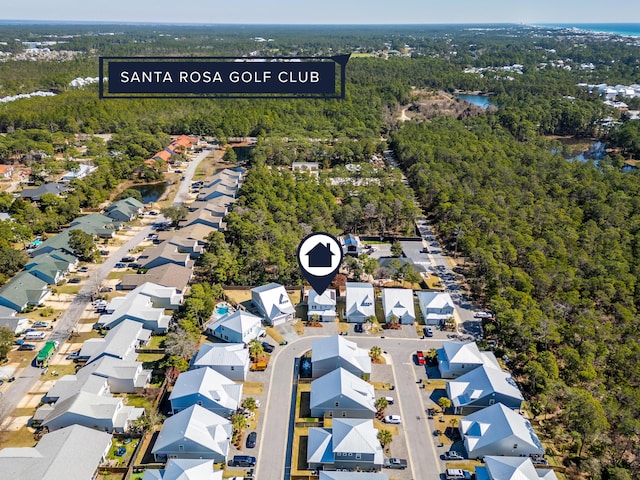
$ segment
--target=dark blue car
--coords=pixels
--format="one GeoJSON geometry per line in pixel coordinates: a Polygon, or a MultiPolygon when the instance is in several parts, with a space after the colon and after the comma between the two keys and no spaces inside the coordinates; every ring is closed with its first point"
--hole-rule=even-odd
{"type": "Polygon", "coordinates": [[[115,454],[117,455],[115,456],[119,456],[121,457],[125,455],[127,451],[126,447],[122,446],[118,448],[115,454]]]}

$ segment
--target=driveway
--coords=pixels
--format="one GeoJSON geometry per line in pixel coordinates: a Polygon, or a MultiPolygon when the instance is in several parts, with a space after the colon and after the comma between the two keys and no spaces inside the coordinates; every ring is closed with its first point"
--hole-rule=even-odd
{"type": "MultiPolygon", "coordinates": [[[[152,230],[152,225],[147,225],[129,239],[117,250],[111,253],[86,281],[62,317],[56,322],[48,340],[56,340],[63,344],[74,330],[82,314],[91,302],[91,296],[113,269],[116,263],[144,240],[152,230]]],[[[15,409],[20,401],[29,393],[40,378],[42,369],[29,365],[21,371],[15,373],[16,381],[10,385],[0,398],[0,424],[15,409]]],[[[194,158],[185,172],[184,177],[177,192],[174,205],[181,203],[188,192],[192,178],[198,165],[211,151],[205,151],[194,158]]],[[[165,221],[164,217],[160,215],[154,218],[154,221],[161,222],[165,221]]]]}

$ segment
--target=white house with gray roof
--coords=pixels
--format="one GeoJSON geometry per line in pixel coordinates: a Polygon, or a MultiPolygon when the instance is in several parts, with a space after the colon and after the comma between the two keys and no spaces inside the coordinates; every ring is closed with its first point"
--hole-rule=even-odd
{"type": "Polygon", "coordinates": [[[214,461],[210,459],[198,459],[170,458],[167,463],[164,469],[147,469],[141,480],[223,480],[223,470],[214,471],[214,461]]]}
{"type": "Polygon", "coordinates": [[[142,324],[133,320],[124,320],[112,328],[104,338],[95,338],[86,340],[81,349],[79,355],[79,359],[86,359],[88,364],[93,362],[105,356],[108,356],[128,361],[134,361],[137,356],[135,350],[141,346],[145,345],[149,342],[151,334],[150,330],[143,328],[142,324]]]}
{"type": "Polygon", "coordinates": [[[367,350],[359,347],[355,342],[348,340],[342,336],[334,335],[335,336],[321,338],[313,341],[312,346],[312,374],[314,378],[318,378],[338,368],[342,368],[359,377],[371,374],[371,359],[367,350]]]}
{"type": "Polygon", "coordinates": [[[193,404],[184,410],[166,419],[154,445],[152,451],[156,461],[164,461],[169,458],[194,459],[210,459],[217,463],[222,463],[226,462],[230,446],[232,433],[232,426],[230,421],[196,404],[193,404]]]}
{"type": "Polygon", "coordinates": [[[265,334],[265,330],[262,326],[262,318],[242,310],[236,310],[235,312],[227,314],[221,317],[208,322],[205,326],[205,332],[226,342],[233,343],[243,343],[247,344],[252,340],[260,337],[265,334]]]}
{"type": "Polygon", "coordinates": [[[421,312],[424,320],[427,325],[438,325],[443,323],[448,319],[453,317],[455,305],[451,297],[448,293],[438,292],[417,292],[417,295],[421,312]]]}
{"type": "Polygon", "coordinates": [[[391,323],[392,317],[396,318],[398,323],[412,325],[416,319],[413,294],[413,290],[409,289],[395,288],[384,288],[382,291],[382,301],[384,316],[387,323],[391,323]]]}
{"type": "Polygon", "coordinates": [[[450,341],[444,341],[441,349],[437,349],[438,367],[442,378],[456,378],[485,364],[488,368],[501,369],[493,353],[488,351],[480,352],[475,342],[469,342],[465,343],[450,341]]]}
{"type": "Polygon", "coordinates": [[[120,433],[128,431],[132,423],[144,413],[144,408],[139,408],[123,405],[123,398],[109,397],[86,392],[80,392],[64,400],[58,402],[52,407],[45,405],[38,410],[51,408],[42,421],[42,426],[52,431],[76,424],[109,432],[116,432],[120,433]]]}
{"type": "Polygon", "coordinates": [[[519,456],[544,455],[544,450],[529,421],[519,414],[499,403],[490,406],[460,419],[459,428],[469,458],[474,459],[481,458],[488,455],[505,456],[519,456]]]}
{"type": "Polygon", "coordinates": [[[377,437],[378,430],[374,428],[372,419],[364,419],[334,418],[332,422],[332,428],[310,427],[308,434],[307,459],[309,469],[342,469],[368,471],[380,471],[384,460],[383,450],[377,437]]]}
{"type": "Polygon", "coordinates": [[[319,322],[334,322],[337,316],[336,305],[336,289],[326,289],[321,296],[313,289],[311,289],[308,294],[308,320],[313,321],[316,317],[319,322]]]}
{"type": "Polygon", "coordinates": [[[295,309],[283,285],[275,283],[271,283],[251,289],[252,298],[252,302],[264,317],[267,324],[275,326],[293,320],[295,315],[295,309]]]}
{"type": "Polygon", "coordinates": [[[323,417],[374,418],[376,412],[375,401],[375,393],[372,385],[342,368],[338,368],[333,371],[311,382],[310,407],[312,417],[323,417]]]}
{"type": "Polygon", "coordinates": [[[27,306],[35,306],[39,305],[49,296],[51,292],[47,286],[47,282],[40,279],[26,271],[23,271],[18,273],[8,281],[5,285],[0,288],[0,305],[14,310],[21,313],[27,306]]]}
{"type": "Polygon", "coordinates": [[[231,380],[240,381],[245,381],[250,368],[251,363],[249,350],[244,343],[214,344],[204,342],[192,360],[191,369],[210,368],[231,380]]]}
{"type": "Polygon", "coordinates": [[[375,316],[375,303],[374,288],[370,283],[355,282],[346,283],[346,298],[345,317],[349,323],[364,323],[368,317],[375,316]]]}
{"type": "Polygon", "coordinates": [[[81,425],[73,425],[45,434],[34,447],[3,448],[0,452],[0,470],[3,478],[25,480],[55,480],[59,479],[78,480],[87,480],[96,478],[98,468],[106,459],[112,444],[112,435],[81,425]]]}
{"type": "Polygon", "coordinates": [[[235,382],[210,368],[206,367],[188,371],[180,374],[169,397],[172,412],[176,413],[186,409],[190,406],[196,404],[220,416],[229,417],[237,411],[241,403],[243,385],[235,382]]]}
{"type": "Polygon", "coordinates": [[[125,320],[129,320],[141,323],[143,327],[151,331],[163,333],[167,331],[171,316],[164,313],[166,309],[178,309],[183,297],[173,288],[149,283],[145,283],[123,297],[115,297],[105,306],[106,314],[101,315],[97,323],[109,329],[113,328],[125,320]]]}
{"type": "Polygon", "coordinates": [[[483,458],[484,465],[475,467],[476,477],[477,480],[557,480],[557,476],[552,468],[536,468],[529,457],[497,456],[488,455],[483,458]]]}
{"type": "Polygon", "coordinates": [[[446,390],[455,414],[468,414],[492,405],[496,403],[501,403],[511,409],[519,410],[523,400],[522,394],[509,372],[482,365],[455,379],[446,383],[446,390]]]}

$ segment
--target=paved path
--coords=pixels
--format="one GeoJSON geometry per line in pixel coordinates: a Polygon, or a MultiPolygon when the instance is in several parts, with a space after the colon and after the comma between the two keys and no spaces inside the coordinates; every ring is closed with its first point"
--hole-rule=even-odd
{"type": "MultiPolygon", "coordinates": [[[[424,367],[415,366],[412,359],[414,351],[420,349],[424,350],[441,347],[442,339],[385,338],[364,336],[349,336],[349,340],[355,341],[360,347],[369,349],[374,345],[380,346],[391,358],[396,388],[394,392],[403,421],[399,429],[408,451],[409,469],[412,479],[431,480],[438,480],[443,467],[439,459],[440,452],[435,445],[430,425],[426,419],[426,408],[430,403],[426,393],[416,381],[426,378],[424,367]]],[[[258,444],[257,458],[258,462],[255,470],[256,478],[267,478],[276,479],[287,478],[286,461],[285,453],[293,424],[289,421],[292,405],[292,379],[296,359],[310,349],[313,341],[317,337],[306,336],[294,341],[285,347],[276,350],[270,362],[269,393],[264,408],[263,426],[258,444]]]]}
{"type": "MultiPolygon", "coordinates": [[[[57,340],[62,345],[69,337],[74,330],[82,314],[91,301],[93,295],[113,269],[116,263],[144,240],[152,230],[153,226],[147,225],[118,249],[106,258],[102,264],[90,275],[62,317],[54,323],[54,327],[48,340],[57,340]]],[[[21,399],[28,394],[41,376],[42,369],[30,365],[15,374],[16,379],[0,398],[0,424],[16,408],[21,399]]],[[[198,165],[212,151],[204,151],[192,160],[186,171],[179,187],[174,201],[174,205],[182,203],[187,197],[191,181],[198,165]]],[[[164,216],[160,215],[154,218],[155,223],[165,221],[164,216]]]]}

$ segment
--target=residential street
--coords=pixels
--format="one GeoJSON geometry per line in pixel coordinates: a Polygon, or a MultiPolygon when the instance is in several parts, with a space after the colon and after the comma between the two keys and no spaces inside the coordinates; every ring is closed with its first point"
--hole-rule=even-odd
{"type": "MultiPolygon", "coordinates": [[[[399,429],[403,440],[394,440],[398,445],[392,444],[392,451],[398,456],[404,456],[408,459],[411,476],[406,478],[428,480],[438,480],[444,467],[438,456],[445,451],[436,447],[426,412],[430,402],[424,389],[417,383],[418,379],[426,379],[425,369],[414,364],[413,355],[417,349],[426,350],[441,347],[442,338],[425,339],[411,338],[383,338],[365,335],[348,337],[367,350],[377,344],[390,356],[396,389],[392,393],[396,400],[403,423],[399,429]],[[399,449],[406,449],[406,453],[401,453],[399,449]]],[[[312,341],[319,336],[304,336],[282,348],[278,348],[272,357],[269,368],[269,391],[267,399],[262,409],[264,413],[263,423],[258,444],[256,478],[289,478],[289,471],[285,469],[285,455],[290,425],[288,421],[291,409],[292,382],[295,359],[311,349],[312,341]]],[[[326,325],[323,329],[323,335],[330,335],[331,325],[326,325]]],[[[393,474],[400,475],[400,471],[393,474]]]]}

